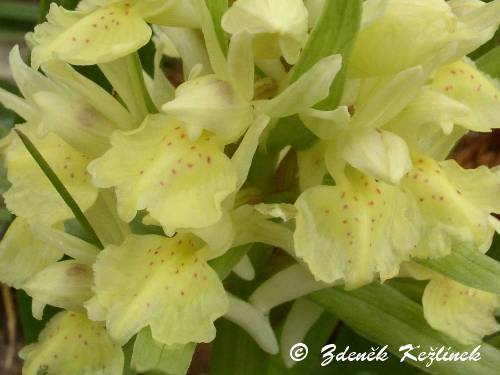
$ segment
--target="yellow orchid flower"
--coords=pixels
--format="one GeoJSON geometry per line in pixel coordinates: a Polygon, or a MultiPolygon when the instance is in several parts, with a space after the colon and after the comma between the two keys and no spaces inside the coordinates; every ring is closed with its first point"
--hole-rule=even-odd
{"type": "Polygon", "coordinates": [[[40,335],[39,342],[26,347],[20,352],[20,356],[24,359],[23,374],[31,375],[48,374],[69,374],[80,375],[89,374],[96,375],[100,374],[115,375],[121,375],[124,367],[124,355],[122,349],[110,340],[103,323],[89,321],[84,314],[70,312],[61,312],[51,319],[40,335]]]}
{"type": "MultiPolygon", "coordinates": [[[[52,225],[73,217],[72,212],[44,174],[19,138],[14,138],[5,153],[6,163],[8,170],[7,179],[12,185],[4,195],[5,202],[10,211],[23,218],[36,222],[52,225]],[[36,190],[32,189],[36,185],[36,190]]],[[[79,152],[70,146],[55,134],[51,133],[42,138],[37,137],[35,131],[29,131],[30,138],[72,195],[81,209],[85,210],[92,206],[97,198],[97,189],[92,185],[91,177],[86,170],[89,162],[89,157],[79,152]]],[[[25,132],[26,127],[22,127],[25,132]]]]}
{"type": "Polygon", "coordinates": [[[128,236],[121,246],[109,246],[99,255],[94,267],[96,300],[88,308],[92,309],[96,304],[102,308],[108,329],[113,340],[123,344],[144,327],[150,326],[153,338],[161,343],[169,345],[211,341],[216,336],[213,321],[226,313],[228,308],[228,300],[221,282],[216,274],[197,253],[199,239],[189,235],[179,235],[173,238],[168,238],[152,235],[128,236]]]}
{"type": "Polygon", "coordinates": [[[216,222],[221,216],[221,202],[236,189],[237,174],[228,157],[223,154],[221,142],[211,134],[205,133],[196,141],[191,141],[178,120],[160,114],[147,117],[139,129],[126,133],[115,133],[111,140],[112,148],[100,158],[93,161],[89,166],[89,170],[93,177],[94,185],[101,187],[116,187],[119,214],[124,221],[129,222],[134,218],[138,210],[147,209],[161,224],[170,233],[180,227],[204,227],[216,222]]]}
{"type": "Polygon", "coordinates": [[[394,277],[399,271],[399,265],[409,258],[419,240],[419,213],[414,201],[396,187],[383,183],[353,171],[353,175],[335,186],[318,186],[307,189],[298,199],[295,205],[297,209],[296,226],[294,237],[296,255],[304,260],[317,280],[330,283],[343,279],[347,288],[352,289],[371,282],[378,273],[382,280],[394,277]]]}
{"type": "MultiPolygon", "coordinates": [[[[471,52],[493,36],[500,20],[500,3],[496,1],[486,4],[480,1],[473,1],[476,3],[472,10],[459,11],[458,6],[453,9],[454,2],[447,2],[443,0],[388,0],[383,13],[367,26],[361,30],[354,47],[351,62],[351,75],[358,77],[366,77],[393,74],[417,65],[422,65],[428,73],[443,63],[453,61],[471,52]]],[[[368,0],[367,3],[373,2],[377,4],[378,0],[368,0]]]]}
{"type": "Polygon", "coordinates": [[[244,31],[255,35],[253,48],[258,59],[269,59],[276,58],[282,55],[288,63],[292,64],[296,63],[302,47],[304,46],[308,35],[308,12],[302,0],[237,0],[224,15],[222,22],[222,26],[227,33],[234,34],[244,31]]]}
{"type": "Polygon", "coordinates": [[[75,11],[69,11],[52,3],[45,23],[38,25],[33,33],[29,34],[27,38],[32,47],[32,64],[36,69],[44,62],[54,59],[59,59],[75,65],[89,65],[109,62],[127,55],[137,50],[150,40],[152,32],[147,22],[157,23],[175,26],[185,25],[196,26],[196,19],[191,8],[184,1],[176,0],[165,1],[153,0],[109,0],[105,1],[86,1],[75,11]]]}
{"type": "Polygon", "coordinates": [[[480,343],[482,338],[487,335],[492,334],[500,330],[500,326],[495,319],[495,312],[500,306],[500,296],[491,293],[468,287],[416,263],[411,262],[403,265],[403,273],[418,280],[429,280],[424,290],[422,301],[424,315],[429,324],[435,329],[445,333],[462,343],[468,345],[480,343]]]}
{"type": "Polygon", "coordinates": [[[473,243],[478,250],[486,251],[490,246],[495,229],[494,219],[490,214],[500,212],[500,178],[485,167],[469,170],[461,168],[455,161],[449,160],[438,163],[431,158],[420,155],[414,158],[414,167],[401,182],[401,186],[417,201],[424,223],[423,237],[416,252],[417,256],[431,257],[444,256],[451,252],[454,245],[461,243],[473,243]]]}
{"type": "Polygon", "coordinates": [[[482,338],[487,335],[494,333],[500,330],[500,326],[495,319],[495,310],[500,308],[500,296],[472,288],[467,287],[450,279],[438,276],[432,279],[426,286],[422,300],[424,315],[426,319],[432,327],[445,333],[465,344],[475,344],[480,343],[482,338]]]}

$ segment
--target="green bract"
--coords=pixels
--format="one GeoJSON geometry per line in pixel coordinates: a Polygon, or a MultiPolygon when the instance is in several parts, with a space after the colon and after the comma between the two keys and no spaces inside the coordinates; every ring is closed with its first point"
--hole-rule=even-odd
{"type": "MultiPolygon", "coordinates": [[[[498,261],[486,254],[500,225],[500,170],[484,167],[464,169],[448,157],[460,138],[469,131],[489,132],[500,127],[500,87],[489,48],[500,21],[500,0],[328,0],[81,0],[74,11],[52,3],[45,22],[28,34],[31,67],[24,62],[16,45],[8,56],[19,96],[0,88],[0,103],[23,119],[0,143],[10,185],[3,196],[7,209],[16,216],[0,244],[0,282],[25,291],[31,298],[33,317],[43,320],[46,305],[62,310],[47,323],[38,340],[21,351],[26,375],[114,375],[139,372],[185,375],[197,344],[215,341],[213,373],[239,374],[243,370],[221,370],[221,350],[258,347],[249,358],[280,353],[285,360],[269,356],[258,363],[258,373],[286,373],[293,364],[286,355],[295,342],[314,340],[318,349],[329,337],[334,323],[333,313],[378,344],[419,343],[468,349],[466,345],[482,344],[487,362],[476,370],[500,367],[498,350],[481,340],[500,330],[495,318],[500,309],[498,261]],[[179,59],[183,70],[165,73],[164,59],[179,59]],[[292,301],[276,314],[269,318],[271,308],[292,301]],[[214,322],[223,318],[234,324],[220,324],[214,322]],[[235,324],[250,335],[240,335],[235,324]],[[484,54],[475,63],[470,56],[484,54]],[[241,347],[226,340],[240,340],[241,347]]],[[[453,364],[439,364],[446,374],[455,374],[453,364]]],[[[310,371],[304,361],[296,371],[310,371]]]]}

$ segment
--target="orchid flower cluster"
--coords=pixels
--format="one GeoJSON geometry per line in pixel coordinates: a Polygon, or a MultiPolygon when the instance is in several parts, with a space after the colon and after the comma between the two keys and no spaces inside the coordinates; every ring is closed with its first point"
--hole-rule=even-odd
{"type": "Polygon", "coordinates": [[[493,37],[500,20],[500,1],[458,0],[368,0],[363,3],[358,30],[350,51],[313,57],[311,46],[318,41],[329,0],[235,0],[219,15],[208,0],[82,0],[72,12],[52,3],[46,21],[25,37],[31,52],[31,67],[23,61],[16,46],[10,53],[10,67],[22,97],[0,90],[0,102],[25,120],[0,142],[11,186],[4,196],[7,208],[16,216],[0,245],[0,281],[25,291],[32,299],[32,315],[40,320],[47,304],[62,310],[49,321],[36,343],[23,348],[24,374],[122,374],[124,366],[124,345],[136,338],[132,362],[138,371],[145,371],[140,356],[141,346],[162,347],[171,359],[172,374],[185,374],[196,344],[211,342],[216,337],[215,320],[225,318],[243,327],[268,354],[289,353],[279,342],[267,316],[273,307],[334,285],[349,290],[403,276],[428,281],[421,302],[428,325],[468,345],[500,329],[494,317],[500,308],[500,295],[470,287],[421,265],[418,261],[444,258],[458,249],[486,253],[500,224],[493,214],[500,213],[500,171],[483,167],[467,170],[447,158],[457,141],[469,131],[488,132],[500,126],[500,86],[496,79],[479,70],[467,55],[493,37]],[[242,251],[237,259],[228,256],[255,243],[269,244],[287,254],[290,265],[256,287],[249,299],[228,291],[222,281],[229,271],[248,281],[257,273],[248,254],[242,251]],[[17,133],[25,134],[67,190],[95,232],[92,238],[76,233],[74,212],[34,159],[17,133]],[[288,170],[293,180],[280,196],[259,187],[252,176],[264,175],[263,165],[275,175],[288,170]],[[164,55],[182,60],[184,82],[175,88],[161,68],[164,55]],[[152,41],[156,49],[153,73],[143,72],[138,50],[152,41]],[[112,89],[99,86],[79,67],[97,65],[112,89]],[[298,148],[293,140],[298,132],[310,141],[298,148]],[[230,269],[223,273],[215,265],[232,258],[230,269]],[[283,147],[272,151],[268,144],[278,136],[283,147]]]}

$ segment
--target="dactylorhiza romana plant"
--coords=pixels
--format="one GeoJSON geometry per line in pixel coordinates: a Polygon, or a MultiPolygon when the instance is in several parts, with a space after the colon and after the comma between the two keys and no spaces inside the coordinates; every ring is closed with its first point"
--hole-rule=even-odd
{"type": "MultiPolygon", "coordinates": [[[[24,119],[1,143],[11,186],[4,196],[6,206],[16,216],[0,245],[0,281],[25,291],[32,299],[34,316],[40,319],[47,304],[60,309],[41,332],[38,342],[23,348],[24,374],[122,374],[126,365],[139,372],[185,373],[197,343],[217,342],[214,321],[225,318],[246,330],[265,353],[281,354],[285,368],[294,366],[287,355],[294,342],[301,342],[323,313],[332,313],[378,344],[420,343],[465,348],[500,330],[494,314],[500,309],[498,262],[486,255],[500,222],[492,215],[500,212],[500,172],[483,167],[466,170],[447,158],[459,138],[469,131],[488,132],[500,126],[498,70],[481,69],[467,56],[494,36],[500,20],[500,3],[474,0],[379,0],[355,1],[249,0],[225,1],[181,0],[83,0],[73,12],[52,3],[46,21],[25,37],[31,50],[31,67],[24,63],[16,46],[9,55],[12,73],[22,97],[0,90],[0,102],[24,119]],[[164,55],[182,59],[184,82],[175,88],[161,68],[164,55]],[[412,300],[398,281],[413,280],[425,280],[425,289],[412,300]],[[271,326],[269,316],[273,308],[286,303],[286,316],[271,326]],[[92,79],[79,66],[96,65],[106,79],[92,79]],[[154,68],[143,71],[140,56],[154,58],[154,68]],[[132,362],[124,359],[124,345],[133,344],[132,362]],[[385,303],[368,305],[363,290],[385,303]],[[402,330],[405,311],[416,311],[402,330]]],[[[460,364],[466,373],[494,373],[496,366],[485,364],[460,364]]],[[[483,342],[484,357],[494,358],[499,351],[483,342]]],[[[454,368],[441,365],[440,373],[460,373],[454,368]]]]}

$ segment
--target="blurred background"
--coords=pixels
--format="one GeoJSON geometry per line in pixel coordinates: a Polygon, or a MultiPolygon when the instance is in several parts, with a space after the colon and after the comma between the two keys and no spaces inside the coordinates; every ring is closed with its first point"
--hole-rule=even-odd
{"type": "MultiPolygon", "coordinates": [[[[31,302],[28,296],[21,292],[17,292],[0,283],[1,294],[0,303],[0,375],[16,375],[21,374],[21,364],[17,356],[18,350],[27,343],[33,342],[37,337],[43,323],[35,320],[31,317],[31,302]]],[[[16,93],[16,89],[9,71],[8,60],[8,54],[11,48],[16,44],[20,45],[24,57],[28,59],[28,51],[24,41],[25,33],[32,30],[36,24],[44,20],[46,12],[51,1],[47,0],[36,1],[32,0],[0,0],[0,87],[16,93]]],[[[472,168],[482,164],[492,167],[500,164],[500,131],[485,134],[471,133],[462,139],[454,151],[452,156],[466,168],[472,168]]],[[[0,154],[0,238],[12,220],[11,216],[4,207],[1,193],[9,188],[0,154]]],[[[4,137],[14,124],[23,121],[0,104],[0,137],[4,137]]],[[[195,374],[207,371],[210,354],[210,346],[201,346],[191,369],[191,373],[195,374]]],[[[348,340],[346,344],[354,348],[369,347],[370,343],[362,339],[352,343],[352,338],[347,327],[337,326],[332,335],[336,335],[336,343],[344,337],[348,340]]],[[[178,81],[181,74],[178,62],[168,60],[164,65],[167,75],[174,81],[178,81]]],[[[495,46],[500,45],[500,32],[484,46],[474,53],[474,58],[480,56],[495,46]]],[[[56,2],[72,10],[79,0],[60,0],[56,2]]],[[[366,372],[367,368],[363,368],[363,373],[376,374],[380,369],[366,372]]],[[[413,369],[407,368],[408,373],[413,373],[413,369]]],[[[46,314],[45,320],[52,314],[46,314]]],[[[400,372],[402,367],[397,367],[400,372]]]]}

